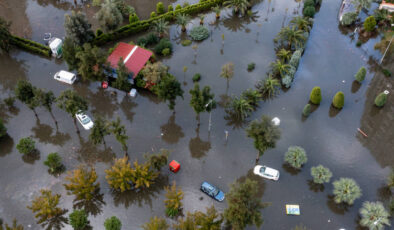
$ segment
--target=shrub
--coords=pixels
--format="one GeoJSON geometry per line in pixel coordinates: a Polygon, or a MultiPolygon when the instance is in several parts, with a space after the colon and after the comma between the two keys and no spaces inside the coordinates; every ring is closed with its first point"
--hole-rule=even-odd
{"type": "Polygon", "coordinates": [[[99,36],[103,34],[103,31],[101,29],[97,29],[96,32],[96,36],[99,36]]]}
{"type": "Polygon", "coordinates": [[[83,209],[81,210],[74,210],[69,216],[70,224],[74,229],[75,230],[84,230],[89,224],[88,217],[85,211],[83,209]]]}
{"type": "Polygon", "coordinates": [[[391,72],[390,71],[386,69],[382,69],[383,74],[387,77],[390,77],[391,76],[391,72]]]}
{"type": "Polygon", "coordinates": [[[7,134],[7,130],[3,123],[3,121],[4,120],[0,119],[0,138],[5,136],[7,134]]]}
{"type": "Polygon", "coordinates": [[[303,13],[304,16],[307,17],[313,18],[315,13],[315,7],[313,6],[308,6],[304,8],[303,13]]]}
{"type": "Polygon", "coordinates": [[[366,31],[370,32],[374,30],[376,25],[376,21],[374,17],[375,16],[370,16],[366,18],[364,22],[363,26],[366,31]]]}
{"type": "Polygon", "coordinates": [[[381,107],[383,107],[385,104],[387,100],[387,94],[386,94],[383,92],[381,93],[376,97],[374,102],[376,106],[381,107]]]}
{"type": "Polygon", "coordinates": [[[349,12],[344,14],[343,14],[342,18],[341,23],[343,26],[348,26],[353,24],[356,20],[358,16],[358,13],[356,12],[349,12]]]}
{"type": "Polygon", "coordinates": [[[172,52],[172,44],[169,40],[165,38],[166,39],[161,39],[159,43],[155,46],[154,50],[156,54],[162,55],[163,50],[167,48],[170,50],[170,55],[172,52]]]}
{"type": "Polygon", "coordinates": [[[361,67],[358,71],[355,76],[356,82],[357,80],[360,84],[365,78],[366,74],[366,69],[365,67],[361,67]]]}
{"type": "Polygon", "coordinates": [[[200,81],[201,77],[201,74],[200,73],[196,73],[193,77],[192,79],[194,83],[195,82],[196,82],[200,81]]]}
{"type": "Polygon", "coordinates": [[[28,154],[32,153],[35,149],[35,142],[32,138],[28,137],[24,138],[22,138],[16,146],[17,150],[22,154],[28,154]]]}
{"type": "Polygon", "coordinates": [[[344,93],[342,91],[338,91],[340,92],[337,92],[333,98],[332,104],[335,108],[339,109],[343,108],[344,104],[344,93]]]}
{"type": "Polygon", "coordinates": [[[105,230],[121,230],[122,224],[120,220],[115,216],[113,216],[111,217],[106,219],[104,223],[105,230]]]}
{"type": "Polygon", "coordinates": [[[145,37],[142,37],[138,38],[136,44],[137,42],[138,47],[139,46],[145,47],[147,45],[147,41],[145,37]]]}
{"type": "Polygon", "coordinates": [[[162,54],[163,56],[167,56],[171,54],[171,50],[168,48],[166,48],[162,50],[162,54]]]}
{"type": "Polygon", "coordinates": [[[349,178],[341,178],[338,180],[333,182],[333,184],[334,190],[333,188],[334,199],[335,203],[339,203],[338,204],[343,202],[352,205],[356,199],[360,198],[362,195],[361,189],[358,185],[353,179],[349,178]]]}
{"type": "Polygon", "coordinates": [[[330,180],[332,176],[332,172],[327,168],[321,165],[317,165],[319,166],[313,167],[311,169],[311,174],[313,178],[313,182],[317,184],[329,183],[330,180]]]}
{"type": "Polygon", "coordinates": [[[283,85],[287,88],[290,88],[292,82],[292,78],[288,75],[286,75],[281,79],[282,85],[283,85]]]}
{"type": "Polygon", "coordinates": [[[306,104],[303,109],[303,110],[302,114],[306,117],[308,117],[310,115],[311,111],[311,105],[310,104],[306,104]]]}
{"type": "Polygon", "coordinates": [[[187,39],[181,41],[182,46],[190,46],[192,43],[192,41],[187,39]]]}
{"type": "Polygon", "coordinates": [[[44,166],[45,164],[48,168],[49,166],[49,171],[52,173],[54,173],[61,170],[63,166],[61,157],[57,154],[59,153],[50,153],[47,157],[46,161],[44,161],[44,166]]]}
{"type": "Polygon", "coordinates": [[[296,169],[300,169],[304,163],[305,164],[307,161],[307,156],[305,151],[302,147],[296,146],[291,146],[285,154],[284,160],[292,167],[296,169]]]}
{"type": "Polygon", "coordinates": [[[165,13],[165,11],[164,4],[162,2],[158,2],[156,6],[156,11],[158,15],[165,13]]]}
{"type": "Polygon", "coordinates": [[[193,39],[191,40],[199,41],[203,40],[209,37],[209,31],[206,27],[202,26],[197,26],[193,28],[192,28],[190,32],[190,37],[193,39]]]}
{"type": "Polygon", "coordinates": [[[147,45],[151,45],[156,44],[160,41],[159,37],[154,33],[149,33],[146,37],[147,45]]]}
{"type": "Polygon", "coordinates": [[[39,43],[26,39],[15,36],[12,35],[10,42],[11,44],[20,48],[26,51],[42,55],[48,57],[50,57],[52,52],[51,52],[50,48],[39,43]]]}
{"type": "Polygon", "coordinates": [[[156,17],[156,13],[155,12],[151,12],[150,17],[151,18],[152,18],[156,17]]]}
{"type": "Polygon", "coordinates": [[[291,57],[291,60],[290,58],[289,64],[295,68],[296,69],[298,68],[299,62],[301,58],[302,54],[302,50],[299,49],[295,51],[291,57]]]}
{"type": "Polygon", "coordinates": [[[168,12],[174,11],[174,9],[172,5],[170,5],[172,4],[168,5],[168,12]]]}
{"type": "Polygon", "coordinates": [[[181,10],[182,8],[183,7],[179,4],[177,4],[175,8],[176,12],[177,10],[181,10]]]}
{"type": "Polygon", "coordinates": [[[357,40],[356,45],[358,47],[360,47],[362,45],[362,41],[361,40],[357,40]]]}
{"type": "Polygon", "coordinates": [[[139,18],[136,13],[132,13],[134,14],[130,14],[129,17],[129,22],[130,24],[135,22],[139,21],[139,18]]]}
{"type": "Polygon", "coordinates": [[[253,71],[255,68],[255,63],[253,62],[251,63],[249,63],[247,67],[248,72],[249,71],[253,71]]]}
{"type": "Polygon", "coordinates": [[[309,6],[315,7],[315,1],[313,0],[308,0],[304,1],[304,8],[308,7],[309,6]]]}
{"type": "Polygon", "coordinates": [[[316,105],[320,104],[321,100],[322,100],[321,91],[320,87],[314,87],[311,92],[310,95],[310,99],[311,103],[316,104],[316,105]]]}
{"type": "Polygon", "coordinates": [[[390,215],[388,211],[386,210],[381,202],[369,202],[367,201],[363,203],[362,207],[359,212],[361,216],[360,225],[368,228],[369,229],[385,229],[385,225],[390,227],[390,215]]]}

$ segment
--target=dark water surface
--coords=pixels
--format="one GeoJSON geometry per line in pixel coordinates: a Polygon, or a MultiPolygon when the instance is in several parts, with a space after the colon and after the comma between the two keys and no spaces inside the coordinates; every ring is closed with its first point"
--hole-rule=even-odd
{"type": "MultiPolygon", "coordinates": [[[[166,105],[151,94],[142,92],[134,99],[122,95],[112,96],[109,92],[98,88],[97,84],[79,82],[73,86],[67,86],[53,80],[52,75],[60,69],[67,69],[66,65],[60,61],[51,60],[15,50],[9,55],[0,56],[0,95],[3,100],[8,96],[19,79],[29,79],[35,86],[54,91],[57,96],[63,90],[72,88],[89,101],[90,109],[89,114],[100,114],[109,119],[120,117],[127,130],[130,159],[143,161],[143,154],[164,148],[171,149],[170,159],[177,159],[183,167],[176,175],[163,168],[163,175],[153,187],[143,192],[132,191],[120,194],[112,192],[105,180],[104,170],[110,166],[113,158],[124,156],[120,146],[112,136],[106,138],[107,148],[92,145],[88,140],[88,132],[79,127],[81,134],[77,134],[72,118],[54,106],[53,112],[58,122],[58,128],[48,112],[42,108],[37,109],[38,117],[22,103],[16,101],[16,108],[9,111],[1,104],[0,117],[5,120],[9,135],[0,141],[0,216],[9,223],[15,216],[25,227],[30,224],[32,229],[42,229],[35,222],[33,214],[26,207],[43,187],[62,194],[61,205],[72,212],[74,196],[67,196],[63,186],[65,173],[57,178],[48,174],[43,162],[50,152],[59,152],[68,171],[82,163],[93,164],[99,176],[101,197],[91,204],[80,204],[74,207],[84,207],[91,213],[89,219],[94,229],[101,229],[106,218],[115,215],[120,218],[125,229],[137,229],[153,215],[164,216],[164,187],[174,180],[185,192],[183,213],[202,210],[213,204],[218,210],[223,211],[227,204],[213,201],[199,191],[199,185],[204,180],[210,181],[227,192],[231,183],[237,179],[254,178],[259,181],[260,194],[264,202],[271,202],[271,206],[261,211],[265,222],[261,229],[289,229],[299,223],[303,223],[311,229],[361,229],[358,225],[358,211],[363,201],[387,200],[390,194],[384,187],[385,179],[394,163],[394,103],[391,95],[384,109],[376,109],[373,105],[373,100],[378,93],[386,89],[392,93],[393,80],[375,73],[370,55],[376,56],[368,42],[362,49],[355,47],[355,42],[338,29],[337,14],[341,0],[325,1],[316,17],[314,26],[292,88],[272,100],[261,103],[259,108],[249,120],[258,118],[263,114],[280,117],[282,136],[275,149],[267,151],[259,163],[281,170],[281,178],[276,183],[252,176],[256,151],[251,140],[246,137],[244,127],[224,119],[225,112],[220,106],[212,112],[212,131],[208,133],[208,114],[201,114],[201,127],[197,126],[196,116],[189,105],[192,76],[198,72],[203,76],[200,85],[210,85],[218,101],[229,95],[239,95],[243,90],[254,87],[256,81],[265,77],[270,63],[275,60],[273,39],[282,26],[286,25],[293,15],[301,13],[300,3],[288,0],[284,1],[266,0],[253,7],[253,17],[235,18],[229,10],[223,10],[221,20],[216,23],[212,12],[206,15],[205,21],[212,33],[211,37],[197,45],[196,51],[190,47],[182,47],[179,43],[184,36],[176,26],[171,26],[170,35],[174,45],[174,54],[163,61],[182,83],[185,93],[184,100],[178,99],[174,115],[166,105]],[[348,177],[354,178],[363,189],[363,196],[350,207],[336,206],[331,199],[332,184],[319,187],[311,185],[310,167],[321,163],[333,171],[333,179],[348,177]],[[282,164],[284,154],[290,145],[301,145],[308,153],[308,162],[299,173],[292,171],[282,164]],[[302,108],[308,101],[310,91],[315,85],[322,88],[323,102],[306,120],[301,117],[302,108]],[[29,158],[22,157],[14,147],[19,139],[31,135],[37,142],[38,156],[29,158]],[[219,77],[221,66],[229,61],[235,63],[235,74],[227,89],[226,80],[219,77]],[[345,106],[340,112],[330,107],[332,98],[338,90],[345,93],[345,106]],[[353,82],[354,75],[363,64],[369,70],[365,81],[360,85],[353,82]],[[285,216],[285,204],[300,204],[301,216],[285,216]],[[249,73],[246,69],[249,62],[256,62],[256,69],[249,73]],[[358,127],[368,134],[368,139],[357,132],[358,127]],[[225,141],[225,130],[229,131],[229,139],[225,141]],[[188,67],[187,73],[183,73],[183,66],[188,67]]],[[[91,18],[98,9],[84,5],[73,6],[73,1],[58,1],[30,0],[22,1],[0,0],[0,13],[14,22],[12,30],[21,35],[39,41],[43,33],[50,31],[60,37],[64,36],[63,15],[76,7],[87,13],[96,29],[98,23],[91,18]]],[[[156,1],[139,1],[132,2],[141,18],[146,17],[155,9],[156,1]]],[[[197,24],[199,19],[194,19],[188,29],[197,24]]],[[[72,229],[68,224],[63,229],[72,229]]]]}

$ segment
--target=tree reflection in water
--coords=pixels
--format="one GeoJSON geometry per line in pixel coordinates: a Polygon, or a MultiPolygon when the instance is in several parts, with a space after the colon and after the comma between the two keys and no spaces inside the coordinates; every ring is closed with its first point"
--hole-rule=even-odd
{"type": "Polygon", "coordinates": [[[93,199],[89,200],[91,201],[83,200],[74,200],[73,208],[76,209],[84,209],[88,215],[90,215],[97,216],[97,215],[102,213],[102,209],[103,205],[107,205],[106,204],[103,199],[104,194],[100,193],[100,188],[98,188],[98,189],[94,191],[93,199]]]}
{"type": "Polygon", "coordinates": [[[191,138],[189,142],[189,149],[193,158],[195,158],[199,159],[205,156],[207,152],[211,149],[211,143],[208,141],[202,141],[199,136],[199,125],[196,130],[196,132],[197,136],[195,138],[191,138]]]}
{"type": "Polygon", "coordinates": [[[170,144],[176,144],[180,139],[184,137],[184,134],[181,127],[175,123],[175,114],[171,114],[173,115],[169,118],[168,122],[160,127],[162,135],[162,140],[170,144]]]}

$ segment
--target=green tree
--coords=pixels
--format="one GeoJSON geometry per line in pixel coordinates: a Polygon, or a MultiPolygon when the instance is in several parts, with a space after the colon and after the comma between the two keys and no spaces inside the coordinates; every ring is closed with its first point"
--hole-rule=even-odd
{"type": "Polygon", "coordinates": [[[180,96],[183,100],[183,96],[184,92],[181,87],[181,85],[177,79],[172,75],[169,74],[161,80],[157,86],[157,94],[159,98],[163,100],[168,101],[168,106],[170,110],[174,110],[176,97],[180,96]]]}
{"type": "Polygon", "coordinates": [[[192,89],[188,92],[191,94],[191,99],[190,104],[196,113],[198,118],[198,124],[200,124],[199,118],[199,114],[202,112],[209,112],[216,107],[216,103],[214,99],[214,94],[210,92],[210,86],[205,86],[201,91],[198,83],[194,84],[194,89],[192,89]]]}
{"type": "Polygon", "coordinates": [[[167,230],[169,229],[169,225],[168,224],[164,218],[157,217],[155,216],[156,217],[151,217],[149,222],[148,222],[141,226],[145,230],[167,230]]]}
{"type": "Polygon", "coordinates": [[[75,201],[89,201],[93,199],[95,194],[99,189],[100,184],[97,181],[97,175],[95,169],[86,167],[86,166],[81,165],[77,168],[72,171],[69,171],[65,179],[68,183],[64,185],[68,195],[75,195],[75,201]]]}
{"type": "Polygon", "coordinates": [[[317,184],[329,183],[330,180],[332,176],[332,172],[327,168],[321,165],[317,165],[319,166],[313,167],[311,169],[311,174],[313,178],[313,182],[317,184]]]}
{"type": "Polygon", "coordinates": [[[287,74],[289,73],[291,66],[288,64],[286,64],[279,60],[275,60],[277,61],[270,64],[270,65],[272,69],[274,75],[276,76],[280,76],[282,78],[287,74]]]}
{"type": "Polygon", "coordinates": [[[310,20],[301,16],[295,16],[297,17],[292,17],[294,18],[290,21],[290,25],[292,26],[295,26],[297,30],[301,30],[304,31],[309,32],[310,28],[311,28],[312,24],[310,20]]]}
{"type": "Polygon", "coordinates": [[[128,69],[125,65],[122,57],[118,62],[118,67],[116,70],[116,72],[117,76],[115,82],[113,82],[113,87],[125,91],[129,91],[131,87],[131,85],[128,78],[129,78],[130,73],[128,69]]]}
{"type": "Polygon", "coordinates": [[[101,5],[101,9],[96,13],[96,17],[97,17],[101,27],[102,28],[107,32],[112,31],[116,29],[122,24],[123,20],[123,16],[117,5],[114,0],[105,0],[105,2],[101,5]]]}
{"type": "Polygon", "coordinates": [[[299,46],[305,42],[306,38],[304,36],[304,31],[295,28],[297,27],[294,26],[292,27],[286,27],[282,28],[275,39],[276,41],[280,41],[283,44],[287,44],[288,49],[292,49],[294,44],[296,47],[299,46]]]}
{"type": "Polygon", "coordinates": [[[156,62],[154,63],[148,62],[142,70],[141,72],[144,77],[142,78],[147,82],[156,84],[160,82],[162,78],[166,77],[168,74],[168,67],[163,64],[161,63],[163,62],[156,62]]]}
{"type": "Polygon", "coordinates": [[[11,226],[9,226],[6,222],[4,228],[3,227],[1,218],[0,220],[0,230],[24,230],[24,227],[22,225],[18,224],[17,225],[17,220],[15,219],[14,218],[11,226]]]}
{"type": "Polygon", "coordinates": [[[104,68],[105,63],[106,65],[106,53],[101,49],[88,43],[83,45],[83,49],[81,49],[76,53],[76,57],[78,60],[78,72],[82,77],[85,80],[101,81],[105,79],[104,68]]]}
{"type": "Polygon", "coordinates": [[[105,230],[121,230],[122,226],[122,224],[120,220],[115,216],[113,216],[111,217],[106,219],[104,223],[105,230]]]}
{"type": "Polygon", "coordinates": [[[363,67],[365,66],[361,67],[358,71],[355,76],[356,81],[360,83],[365,79],[366,73],[367,72],[365,67],[363,67]]]}
{"type": "Polygon", "coordinates": [[[7,135],[7,129],[4,124],[2,119],[0,117],[0,138],[1,138],[7,135]]]}
{"type": "Polygon", "coordinates": [[[84,112],[88,109],[88,105],[85,99],[78,95],[75,91],[71,90],[64,90],[56,100],[57,104],[58,107],[68,113],[73,119],[78,133],[79,131],[76,122],[75,114],[79,112],[84,112]]]}
{"type": "Polygon", "coordinates": [[[1,17],[0,18],[0,54],[2,54],[4,52],[8,52],[10,48],[11,37],[11,33],[9,31],[11,23],[6,21],[6,20],[1,17]]]}
{"type": "Polygon", "coordinates": [[[280,83],[278,79],[275,79],[271,76],[269,76],[263,80],[259,81],[256,85],[256,87],[260,93],[264,98],[271,98],[275,96],[279,89],[280,85],[280,83]]]}
{"type": "Polygon", "coordinates": [[[167,186],[165,189],[166,191],[166,195],[165,193],[166,198],[164,201],[166,208],[166,213],[169,217],[173,217],[177,216],[179,212],[182,208],[182,200],[184,196],[183,191],[179,188],[176,187],[176,183],[177,182],[173,181],[173,185],[171,187],[167,186]]]}
{"type": "Polygon", "coordinates": [[[344,93],[340,91],[338,92],[337,92],[333,98],[332,104],[335,108],[339,109],[343,108],[344,104],[344,93]]]}
{"type": "Polygon", "coordinates": [[[58,153],[54,152],[48,155],[46,161],[44,161],[44,165],[46,165],[49,169],[50,173],[55,173],[61,171],[63,168],[64,167],[62,163],[62,159],[60,155],[58,153]]]}
{"type": "Polygon", "coordinates": [[[177,14],[176,19],[176,24],[180,26],[181,26],[181,30],[182,32],[186,32],[186,27],[188,23],[189,25],[190,20],[191,20],[189,16],[185,14],[177,14]]]}
{"type": "Polygon", "coordinates": [[[221,9],[219,5],[217,5],[211,8],[211,10],[215,13],[216,19],[219,19],[220,17],[221,9]]]}
{"type": "Polygon", "coordinates": [[[377,107],[383,107],[385,104],[387,100],[387,94],[383,92],[381,93],[376,97],[374,102],[377,107]]]}
{"type": "Polygon", "coordinates": [[[30,137],[25,137],[27,138],[22,138],[16,146],[17,150],[22,154],[29,154],[33,153],[36,149],[35,148],[35,141],[30,137]]]}
{"type": "Polygon", "coordinates": [[[130,182],[132,181],[133,175],[133,171],[134,171],[131,167],[127,157],[116,159],[115,160],[115,161],[113,165],[112,165],[110,169],[105,170],[106,175],[105,177],[110,187],[116,190],[121,190],[119,191],[123,192],[127,190],[131,190],[132,187],[130,182]]]}
{"type": "Polygon", "coordinates": [[[41,195],[33,199],[31,206],[27,206],[28,209],[32,210],[33,213],[35,213],[35,218],[37,218],[37,224],[45,224],[49,222],[55,218],[65,213],[65,210],[64,210],[59,207],[58,207],[61,196],[60,194],[52,194],[52,191],[43,189],[41,190],[40,191],[41,195]]]}
{"type": "Polygon", "coordinates": [[[89,135],[89,138],[95,145],[103,143],[105,146],[105,136],[109,135],[111,130],[110,129],[108,121],[106,121],[103,117],[98,115],[99,116],[95,116],[95,119],[93,127],[89,135]]]}
{"type": "Polygon", "coordinates": [[[233,8],[234,13],[239,14],[237,13],[241,13],[243,15],[247,14],[246,13],[246,12],[250,6],[250,2],[247,0],[227,0],[222,4],[225,6],[229,8],[233,8]]]}
{"type": "Polygon", "coordinates": [[[206,213],[200,212],[198,211],[193,214],[196,223],[200,230],[220,230],[222,225],[223,219],[222,215],[218,213],[214,206],[212,205],[211,207],[207,208],[206,213]]]}
{"type": "Polygon", "coordinates": [[[303,15],[306,17],[313,18],[316,12],[315,6],[306,6],[303,10],[303,15]]]}
{"type": "Polygon", "coordinates": [[[160,38],[163,38],[165,34],[168,34],[168,30],[169,26],[167,20],[166,22],[164,18],[160,18],[160,19],[154,21],[152,25],[153,30],[157,33],[160,38]]]}
{"type": "Polygon", "coordinates": [[[37,118],[38,116],[36,112],[34,109],[40,105],[40,100],[42,91],[33,86],[32,85],[31,83],[25,80],[19,80],[16,87],[14,91],[16,96],[20,101],[28,106],[34,113],[37,118]]]}
{"type": "Polygon", "coordinates": [[[289,50],[287,50],[283,48],[279,50],[276,55],[279,59],[281,63],[285,63],[289,61],[292,55],[291,51],[289,50]]]}
{"type": "Polygon", "coordinates": [[[224,64],[222,67],[221,71],[220,76],[226,79],[227,83],[227,91],[229,87],[229,82],[232,78],[234,74],[234,64],[231,62],[224,64]]]}
{"type": "Polygon", "coordinates": [[[269,149],[270,148],[274,148],[276,144],[276,141],[280,139],[280,132],[279,128],[275,125],[273,123],[271,118],[267,116],[263,115],[260,120],[255,120],[250,123],[246,130],[247,136],[254,139],[254,146],[258,151],[258,153],[256,159],[256,163],[259,159],[259,157],[263,155],[265,151],[269,149]]]}
{"type": "Polygon", "coordinates": [[[305,117],[308,117],[310,115],[311,111],[311,105],[310,104],[306,104],[304,108],[303,107],[303,112],[302,112],[305,117]]]}
{"type": "Polygon", "coordinates": [[[158,2],[156,5],[156,11],[158,15],[166,13],[165,12],[165,8],[163,3],[162,2],[158,2]]]}
{"type": "Polygon", "coordinates": [[[292,167],[296,169],[301,169],[302,165],[306,163],[307,161],[307,156],[305,151],[302,147],[296,146],[290,146],[285,154],[284,158],[285,162],[289,164],[292,167]]]}
{"type": "Polygon", "coordinates": [[[83,49],[69,37],[66,37],[63,43],[62,50],[62,58],[66,61],[69,70],[77,70],[79,65],[79,60],[76,56],[77,53],[83,49]]]}
{"type": "Polygon", "coordinates": [[[241,96],[247,100],[249,104],[253,106],[254,110],[257,107],[259,102],[262,97],[262,96],[258,90],[248,89],[244,91],[243,91],[241,95],[241,96]]]}
{"type": "Polygon", "coordinates": [[[320,103],[322,99],[321,91],[320,87],[317,87],[317,86],[313,88],[310,94],[310,101],[312,104],[316,104],[316,105],[320,104],[320,103]]]}
{"type": "Polygon", "coordinates": [[[224,217],[228,225],[229,225],[235,230],[240,230],[245,229],[246,226],[250,225],[254,225],[258,227],[262,225],[263,221],[260,210],[266,207],[268,205],[261,202],[257,195],[258,193],[258,185],[256,181],[248,179],[242,183],[237,182],[231,185],[230,190],[226,195],[227,202],[228,206],[224,212],[224,217]]]}
{"type": "Polygon", "coordinates": [[[160,149],[160,151],[159,153],[149,154],[145,154],[145,156],[144,156],[147,160],[148,164],[154,169],[158,171],[160,171],[163,166],[167,165],[168,161],[168,158],[170,151],[166,149],[160,149]]]}
{"type": "Polygon", "coordinates": [[[153,184],[155,179],[158,177],[159,173],[152,170],[149,163],[139,164],[138,161],[133,162],[134,168],[132,172],[132,177],[131,179],[134,184],[135,188],[148,188],[153,184]]]}
{"type": "Polygon", "coordinates": [[[111,129],[110,127],[111,133],[113,133],[114,134],[116,139],[122,146],[123,152],[124,150],[127,156],[127,151],[128,149],[126,141],[127,141],[129,137],[126,134],[126,130],[125,126],[121,124],[121,121],[119,117],[118,116],[117,120],[111,122],[111,129]]]}
{"type": "Polygon", "coordinates": [[[197,229],[197,225],[194,218],[194,215],[188,212],[186,216],[186,218],[178,218],[177,223],[173,224],[173,229],[178,230],[192,230],[197,229]]]}
{"type": "Polygon", "coordinates": [[[254,108],[249,102],[249,101],[241,96],[242,97],[233,97],[229,107],[226,111],[228,114],[239,120],[244,120],[248,117],[249,117],[252,112],[253,112],[254,108]]]}
{"type": "Polygon", "coordinates": [[[350,205],[352,205],[356,199],[360,198],[362,195],[362,191],[359,186],[353,179],[349,178],[340,178],[340,179],[333,182],[334,190],[333,188],[334,199],[335,203],[346,203],[350,205]]]}
{"type": "Polygon", "coordinates": [[[363,25],[364,29],[368,32],[372,32],[375,28],[376,24],[376,20],[375,20],[374,16],[370,16],[366,18],[363,25]]]}
{"type": "Polygon", "coordinates": [[[94,33],[91,28],[91,24],[88,21],[85,14],[81,12],[79,12],[71,11],[71,15],[65,15],[65,21],[64,25],[66,33],[66,37],[70,38],[72,42],[78,45],[78,46],[82,46],[83,44],[91,41],[94,37],[94,33]]]}
{"type": "Polygon", "coordinates": [[[361,216],[360,225],[372,230],[381,230],[385,229],[385,226],[391,226],[390,221],[390,215],[381,202],[377,201],[378,202],[371,202],[367,201],[365,202],[364,202],[362,207],[359,212],[361,216]]]}
{"type": "Polygon", "coordinates": [[[73,228],[75,230],[84,230],[89,224],[88,216],[85,211],[85,210],[81,209],[83,210],[74,210],[69,216],[70,224],[73,228]]]}

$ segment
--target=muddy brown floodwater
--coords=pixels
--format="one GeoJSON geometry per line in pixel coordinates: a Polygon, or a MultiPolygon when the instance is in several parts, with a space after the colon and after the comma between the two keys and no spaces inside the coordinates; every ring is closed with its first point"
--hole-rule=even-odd
{"type": "MultiPolygon", "coordinates": [[[[175,180],[185,193],[183,213],[202,210],[213,204],[218,210],[223,211],[227,204],[216,202],[201,193],[198,188],[202,181],[209,181],[227,192],[231,182],[251,177],[259,181],[261,200],[272,204],[261,212],[264,219],[263,229],[288,229],[302,222],[311,229],[362,229],[358,224],[358,211],[363,201],[387,201],[392,194],[383,186],[390,167],[394,165],[394,105],[392,95],[384,108],[378,109],[373,106],[373,100],[378,93],[386,89],[392,94],[392,80],[374,72],[374,62],[370,56],[377,57],[370,42],[357,49],[355,42],[339,30],[337,16],[341,0],[324,1],[315,18],[315,23],[292,87],[272,100],[263,102],[249,120],[258,118],[263,114],[280,117],[282,136],[275,149],[268,150],[259,162],[282,171],[278,182],[267,181],[253,176],[252,170],[256,153],[251,139],[246,137],[243,125],[224,119],[225,113],[221,106],[212,112],[212,131],[208,133],[208,114],[201,114],[201,127],[197,126],[195,115],[189,104],[190,97],[188,93],[192,86],[192,76],[197,72],[202,74],[201,85],[210,85],[218,101],[229,95],[239,95],[243,90],[254,87],[255,82],[266,77],[270,62],[275,60],[273,39],[282,26],[286,25],[293,16],[301,13],[301,3],[294,1],[265,0],[258,3],[252,8],[253,16],[241,18],[232,15],[231,10],[223,10],[221,19],[216,24],[213,13],[207,13],[205,21],[211,32],[211,37],[197,45],[196,53],[191,47],[182,47],[179,43],[183,36],[175,25],[170,28],[170,37],[174,44],[174,54],[162,61],[170,67],[170,72],[181,81],[185,92],[184,100],[178,98],[174,115],[166,105],[151,94],[142,92],[135,98],[119,95],[114,97],[107,91],[100,89],[96,83],[79,82],[71,87],[52,80],[53,74],[61,69],[67,69],[65,63],[14,50],[8,55],[0,55],[0,95],[2,99],[10,95],[18,79],[28,79],[34,86],[54,91],[57,96],[65,89],[73,89],[89,101],[89,114],[100,114],[108,119],[120,117],[127,130],[130,159],[143,161],[143,154],[164,148],[171,149],[170,159],[175,159],[181,163],[183,169],[175,175],[164,168],[160,180],[151,188],[143,192],[132,191],[120,194],[111,191],[105,180],[104,170],[109,167],[113,158],[124,156],[120,146],[113,137],[106,137],[107,148],[92,145],[88,140],[88,131],[77,133],[71,117],[54,107],[53,112],[58,123],[57,127],[49,113],[43,108],[38,109],[38,120],[24,104],[16,101],[16,108],[9,111],[1,104],[0,117],[5,120],[9,136],[0,141],[0,216],[8,222],[15,218],[28,229],[42,229],[35,221],[33,214],[26,207],[42,188],[48,188],[62,195],[61,206],[72,212],[73,206],[73,196],[67,195],[63,187],[65,173],[58,177],[50,176],[43,162],[49,153],[58,152],[62,155],[66,168],[70,170],[82,163],[95,165],[101,188],[97,200],[89,204],[74,204],[74,208],[83,207],[90,213],[89,219],[94,229],[102,229],[105,218],[115,215],[120,218],[125,229],[137,229],[152,216],[164,216],[164,187],[175,180]],[[363,189],[363,196],[350,208],[333,204],[331,183],[318,188],[311,183],[310,168],[318,164],[323,164],[332,170],[334,180],[344,176],[354,178],[363,189]],[[292,171],[282,164],[284,154],[290,145],[299,145],[307,150],[308,162],[299,173],[292,171]],[[315,85],[322,88],[323,102],[306,120],[301,117],[301,110],[308,101],[310,91],[315,85]],[[19,139],[31,135],[36,141],[40,154],[34,157],[27,158],[18,153],[15,146],[19,139]],[[225,80],[219,77],[221,66],[229,61],[235,63],[235,74],[227,89],[225,80]],[[346,100],[345,107],[339,112],[330,107],[332,97],[338,91],[344,91],[346,100]],[[366,79],[361,86],[354,83],[354,75],[363,64],[369,70],[366,79]],[[285,216],[285,204],[300,204],[301,216],[285,216]],[[256,62],[256,69],[249,73],[246,69],[249,62],[256,62]],[[368,134],[368,139],[357,132],[358,127],[368,134]],[[229,139],[225,142],[225,130],[229,131],[229,139]],[[182,73],[183,65],[188,67],[187,73],[182,73]],[[222,44],[222,33],[225,38],[222,44]]],[[[12,32],[40,41],[44,32],[50,32],[59,37],[64,37],[63,21],[64,14],[76,9],[86,11],[95,29],[98,23],[92,17],[97,10],[86,3],[74,6],[73,1],[37,0],[0,0],[0,14],[13,22],[12,32]]],[[[155,8],[156,1],[139,1],[131,1],[142,18],[146,18],[155,8]]],[[[194,19],[189,28],[198,23],[198,19],[194,19]]],[[[64,224],[64,229],[71,229],[70,225],[64,224]]],[[[386,68],[394,70],[392,64],[386,68]]]]}

